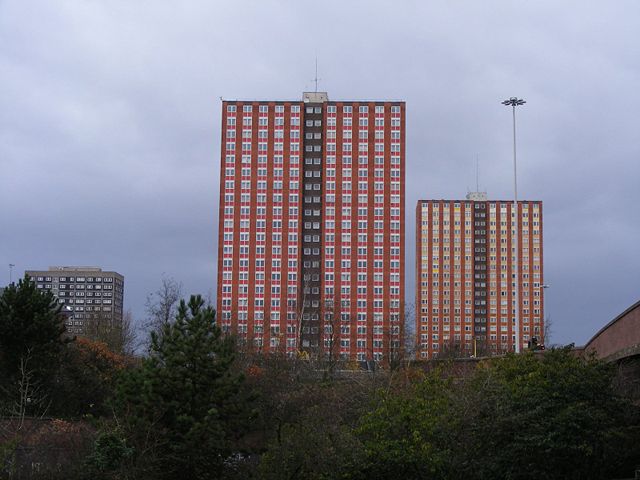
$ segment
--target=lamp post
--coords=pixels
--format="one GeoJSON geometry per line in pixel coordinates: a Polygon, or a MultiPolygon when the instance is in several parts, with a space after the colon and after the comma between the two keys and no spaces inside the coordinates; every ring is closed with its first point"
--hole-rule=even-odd
{"type": "Polygon", "coordinates": [[[9,263],[9,272],[10,280],[9,284],[13,283],[12,282],[12,275],[13,267],[15,267],[15,264],[9,263]]]}
{"type": "Polygon", "coordinates": [[[513,237],[512,245],[516,247],[511,249],[515,252],[514,258],[513,268],[515,279],[515,285],[514,294],[516,306],[515,311],[515,328],[516,332],[515,349],[515,353],[520,353],[520,341],[521,337],[520,328],[520,309],[519,286],[519,270],[518,266],[519,256],[519,226],[518,203],[517,176],[516,135],[516,123],[515,106],[521,106],[527,102],[514,96],[510,98],[501,102],[503,105],[512,107],[513,119],[513,155],[514,177],[514,194],[513,217],[515,217],[515,234],[513,237]]]}

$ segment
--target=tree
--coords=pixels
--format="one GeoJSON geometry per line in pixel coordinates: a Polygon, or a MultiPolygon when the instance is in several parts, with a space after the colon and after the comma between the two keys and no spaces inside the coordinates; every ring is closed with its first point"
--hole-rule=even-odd
{"type": "Polygon", "coordinates": [[[171,323],[176,317],[178,304],[182,296],[182,284],[170,277],[163,277],[161,287],[156,291],[147,296],[146,303],[147,320],[145,324],[145,328],[150,331],[160,332],[164,325],[171,323]]]}
{"type": "Polygon", "coordinates": [[[551,339],[553,331],[554,325],[553,320],[549,313],[547,312],[546,316],[544,321],[543,332],[540,338],[542,344],[546,346],[551,346],[551,339]]]}
{"type": "Polygon", "coordinates": [[[232,372],[231,367],[234,357],[234,338],[224,335],[215,324],[215,311],[210,307],[205,307],[201,296],[192,296],[188,304],[181,300],[175,321],[165,323],[159,332],[151,332],[150,356],[144,360],[141,367],[126,373],[118,385],[115,404],[118,418],[129,437],[128,443],[136,449],[135,462],[144,474],[159,478],[173,478],[179,477],[199,479],[219,478],[226,460],[234,451],[234,443],[248,417],[245,403],[241,396],[242,376],[232,372]]]}
{"type": "Polygon", "coordinates": [[[55,387],[52,391],[52,402],[51,409],[55,414],[67,417],[78,417],[88,415],[95,417],[108,416],[111,412],[109,401],[114,393],[117,379],[121,371],[130,366],[131,358],[112,351],[107,344],[83,337],[78,337],[75,342],[68,345],[63,354],[61,367],[55,377],[55,387]]]}
{"type": "Polygon", "coordinates": [[[413,360],[417,360],[417,353],[419,345],[416,339],[417,335],[416,326],[416,317],[418,314],[416,307],[414,303],[405,303],[405,309],[404,322],[400,329],[403,331],[404,351],[406,360],[409,362],[413,360]]]}
{"type": "Polygon", "coordinates": [[[116,353],[130,356],[133,355],[137,345],[137,336],[131,311],[126,310],[120,321],[114,321],[111,313],[99,311],[87,315],[84,321],[82,336],[87,337],[88,339],[106,344],[110,350],[116,353]]]}
{"type": "Polygon", "coordinates": [[[61,306],[50,291],[40,291],[27,275],[17,283],[9,285],[0,297],[0,371],[7,380],[17,378],[20,374],[21,363],[28,357],[30,370],[37,372],[39,379],[47,378],[59,366],[60,352],[69,339],[64,337],[65,329],[65,317],[61,312],[61,306]]]}
{"type": "Polygon", "coordinates": [[[467,463],[469,470],[460,472],[460,476],[473,475],[477,478],[546,478],[589,479],[612,478],[618,468],[638,455],[640,419],[637,408],[615,391],[612,385],[615,373],[612,366],[590,358],[579,358],[573,354],[570,347],[548,350],[543,356],[530,353],[519,355],[511,354],[502,359],[493,361],[488,368],[479,368],[467,386],[468,398],[473,398],[472,405],[466,404],[468,414],[465,418],[459,417],[460,425],[473,429],[474,434],[465,441],[457,440],[464,445],[464,450],[477,452],[467,463]]]}
{"type": "Polygon", "coordinates": [[[267,447],[261,458],[256,478],[267,479],[295,478],[316,479],[354,479],[365,478],[360,474],[363,452],[362,446],[355,434],[355,427],[360,416],[368,409],[371,391],[370,384],[380,378],[374,376],[343,378],[324,381],[316,368],[303,361],[296,365],[297,360],[286,360],[281,356],[281,361],[273,357],[257,375],[248,375],[248,381],[256,382],[256,389],[260,394],[258,406],[265,413],[261,416],[266,426],[267,447]]]}
{"type": "Polygon", "coordinates": [[[640,452],[640,413],[637,405],[618,394],[612,386],[614,372],[610,366],[595,360],[576,357],[568,348],[547,351],[543,356],[532,352],[484,361],[470,374],[462,375],[455,371],[435,370],[409,390],[382,392],[372,411],[363,417],[359,433],[368,460],[363,468],[369,478],[396,478],[400,477],[434,479],[462,478],[479,480],[500,478],[521,479],[590,479],[615,478],[629,473],[640,452]]]}
{"type": "Polygon", "coordinates": [[[349,426],[341,424],[342,416],[328,413],[328,407],[334,407],[333,412],[339,412],[341,406],[333,402],[328,405],[323,405],[315,401],[292,424],[284,425],[278,441],[271,444],[269,450],[261,458],[258,478],[270,480],[297,478],[325,480],[337,478],[354,480],[367,478],[360,474],[360,466],[362,462],[362,447],[349,426]]]}
{"type": "Polygon", "coordinates": [[[396,370],[402,367],[411,357],[413,340],[409,346],[404,343],[407,338],[410,339],[416,335],[408,335],[406,332],[406,322],[401,320],[398,316],[390,315],[388,325],[384,334],[383,344],[386,348],[384,353],[386,362],[391,370],[396,370]]]}
{"type": "Polygon", "coordinates": [[[31,353],[28,350],[25,355],[20,358],[20,362],[19,373],[14,382],[7,382],[7,385],[0,387],[1,396],[5,404],[4,408],[5,412],[0,408],[0,414],[6,414],[11,418],[15,419],[15,427],[16,431],[23,429],[26,418],[33,417],[44,416],[47,412],[50,405],[50,400],[49,396],[43,387],[42,381],[37,379],[36,372],[30,368],[31,353]]]}
{"type": "Polygon", "coordinates": [[[380,479],[410,478],[417,479],[457,478],[446,476],[447,449],[442,435],[448,422],[448,416],[451,412],[451,401],[448,393],[452,383],[442,378],[441,371],[437,370],[428,375],[421,381],[405,389],[397,391],[389,389],[380,392],[373,409],[362,417],[358,431],[359,437],[363,443],[366,454],[366,460],[361,468],[366,473],[365,478],[380,479]]]}
{"type": "Polygon", "coordinates": [[[138,341],[138,334],[132,312],[129,308],[124,313],[121,324],[120,324],[118,333],[119,347],[119,352],[125,355],[130,356],[135,353],[138,341]]]}
{"type": "Polygon", "coordinates": [[[328,380],[333,378],[337,366],[340,347],[341,331],[341,326],[340,321],[341,317],[340,313],[336,311],[333,298],[325,300],[325,305],[323,321],[323,331],[321,335],[320,347],[323,354],[320,360],[323,365],[324,379],[328,380]]]}

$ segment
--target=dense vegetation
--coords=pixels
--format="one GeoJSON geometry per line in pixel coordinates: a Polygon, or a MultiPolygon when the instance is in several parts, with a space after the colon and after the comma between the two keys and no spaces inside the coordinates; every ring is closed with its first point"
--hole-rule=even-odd
{"type": "Polygon", "coordinates": [[[157,323],[150,336],[147,352],[142,359],[114,351],[103,342],[64,336],[64,320],[52,294],[38,292],[28,277],[6,290],[0,299],[0,464],[1,478],[184,479],[279,479],[500,479],[594,479],[630,477],[640,460],[640,414],[638,406],[618,392],[615,367],[575,356],[569,348],[550,350],[543,355],[511,355],[474,364],[454,362],[406,365],[391,372],[336,371],[314,361],[243,351],[215,326],[215,311],[198,296],[178,304],[174,318],[157,323]],[[39,459],[39,471],[22,469],[27,452],[39,459]],[[49,444],[67,453],[62,458],[43,451],[49,444]]]}

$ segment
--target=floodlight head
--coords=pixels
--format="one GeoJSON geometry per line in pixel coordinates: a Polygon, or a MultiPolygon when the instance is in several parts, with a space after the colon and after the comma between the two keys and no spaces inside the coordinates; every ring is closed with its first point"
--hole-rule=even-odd
{"type": "Polygon", "coordinates": [[[526,101],[522,99],[518,99],[517,97],[511,97],[507,100],[505,100],[501,103],[506,106],[511,106],[513,107],[522,105],[527,102],[526,101]]]}

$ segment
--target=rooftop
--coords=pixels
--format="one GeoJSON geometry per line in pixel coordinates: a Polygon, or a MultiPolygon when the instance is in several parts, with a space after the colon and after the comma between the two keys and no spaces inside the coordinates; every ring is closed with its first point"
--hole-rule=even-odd
{"type": "Polygon", "coordinates": [[[50,266],[48,270],[51,271],[88,271],[101,272],[102,270],[101,268],[93,266],[50,266]]]}

